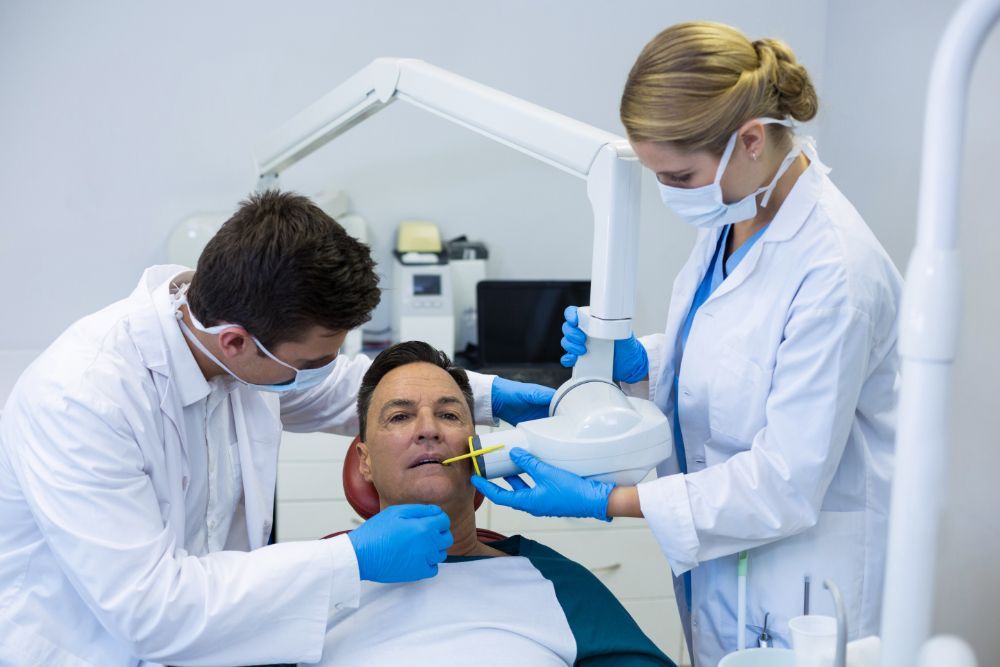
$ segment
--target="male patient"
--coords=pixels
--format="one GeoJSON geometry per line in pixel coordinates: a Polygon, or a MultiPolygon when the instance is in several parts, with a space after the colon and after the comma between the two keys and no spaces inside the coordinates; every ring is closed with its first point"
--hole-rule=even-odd
{"type": "Polygon", "coordinates": [[[447,356],[423,342],[406,342],[383,351],[364,375],[358,399],[360,472],[378,489],[382,509],[392,505],[419,503],[438,505],[449,515],[454,542],[435,577],[411,583],[383,584],[362,581],[360,607],[341,611],[327,635],[322,665],[403,665],[495,664],[514,665],[674,665],[643,633],[614,595],[587,570],[539,543],[517,536],[485,545],[477,540],[474,507],[474,489],[469,482],[472,466],[467,459],[445,466],[440,462],[468,451],[468,437],[474,433],[472,392],[465,371],[452,366],[447,356]]]}

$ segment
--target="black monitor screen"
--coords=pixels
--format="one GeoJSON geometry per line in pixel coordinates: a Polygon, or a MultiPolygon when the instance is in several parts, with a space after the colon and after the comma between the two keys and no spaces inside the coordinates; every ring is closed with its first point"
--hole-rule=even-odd
{"type": "Polygon", "coordinates": [[[563,353],[560,343],[564,309],[570,305],[586,306],[590,298],[590,281],[487,281],[477,283],[477,313],[480,357],[482,364],[558,362],[563,353]]]}

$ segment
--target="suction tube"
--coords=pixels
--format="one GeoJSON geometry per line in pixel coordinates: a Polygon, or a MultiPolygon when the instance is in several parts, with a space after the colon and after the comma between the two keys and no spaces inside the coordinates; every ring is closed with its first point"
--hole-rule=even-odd
{"type": "Polygon", "coordinates": [[[515,428],[479,435],[473,439],[472,449],[476,451],[502,444],[504,447],[477,457],[479,474],[487,479],[517,474],[521,472],[510,459],[510,451],[515,447],[523,448],[546,462],[582,476],[623,485],[637,484],[651,469],[672,455],[673,445],[669,425],[663,413],[650,401],[626,396],[616,384],[594,378],[572,379],[558,391],[550,408],[551,417],[521,423],[515,428]]]}

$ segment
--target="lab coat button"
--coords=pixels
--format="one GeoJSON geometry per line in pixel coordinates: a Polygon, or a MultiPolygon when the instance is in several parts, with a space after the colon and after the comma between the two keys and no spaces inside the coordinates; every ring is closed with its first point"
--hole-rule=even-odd
{"type": "Polygon", "coordinates": [[[337,603],[335,603],[334,608],[339,611],[340,610],[341,610],[344,608],[344,604],[339,602],[337,603]]]}

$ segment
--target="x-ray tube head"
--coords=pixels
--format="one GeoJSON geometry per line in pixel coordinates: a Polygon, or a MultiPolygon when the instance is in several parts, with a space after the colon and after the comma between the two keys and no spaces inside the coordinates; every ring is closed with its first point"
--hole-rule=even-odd
{"type": "Polygon", "coordinates": [[[584,378],[567,382],[557,393],[550,407],[551,417],[521,423],[515,428],[480,435],[472,440],[473,451],[504,445],[477,458],[478,471],[483,477],[494,478],[517,474],[521,471],[510,461],[509,451],[519,446],[548,463],[584,477],[626,485],[637,484],[656,466],[672,455],[672,439],[668,421],[663,413],[650,401],[626,396],[617,385],[603,380],[584,378]]]}

